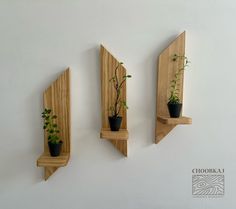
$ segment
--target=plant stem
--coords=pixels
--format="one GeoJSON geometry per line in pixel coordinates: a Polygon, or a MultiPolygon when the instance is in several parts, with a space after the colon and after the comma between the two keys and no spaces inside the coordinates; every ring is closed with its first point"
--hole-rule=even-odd
{"type": "Polygon", "coordinates": [[[117,117],[118,116],[117,109],[118,102],[120,94],[119,91],[119,82],[117,74],[117,71],[120,65],[120,63],[119,63],[115,70],[115,78],[116,82],[115,86],[116,94],[116,98],[114,108],[114,116],[117,117]]]}

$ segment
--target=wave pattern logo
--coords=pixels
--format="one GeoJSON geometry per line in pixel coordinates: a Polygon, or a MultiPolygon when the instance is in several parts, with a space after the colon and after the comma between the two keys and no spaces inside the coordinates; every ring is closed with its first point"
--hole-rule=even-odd
{"type": "Polygon", "coordinates": [[[217,175],[210,174],[206,175],[192,175],[192,195],[196,197],[222,197],[224,194],[224,175],[217,175]]]}

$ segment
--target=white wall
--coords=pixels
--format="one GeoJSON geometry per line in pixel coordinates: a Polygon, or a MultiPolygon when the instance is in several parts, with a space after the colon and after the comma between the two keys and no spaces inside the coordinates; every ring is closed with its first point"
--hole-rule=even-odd
{"type": "Polygon", "coordinates": [[[142,0],[138,1],[132,0],[70,0],[64,1],[0,0],[0,105],[1,109],[0,130],[1,145],[0,158],[0,209],[39,209],[43,208],[72,209],[205,209],[235,209],[236,178],[235,125],[236,110],[235,105],[236,74],[235,67],[236,29],[234,23],[236,16],[236,2],[232,0],[197,0],[142,0]],[[158,145],[154,145],[156,86],[156,60],[160,52],[184,29],[187,33],[186,52],[192,63],[185,77],[185,115],[193,117],[193,126],[178,126],[158,145]],[[36,168],[36,160],[43,150],[43,136],[41,115],[42,109],[42,91],[69,65],[72,69],[72,155],[68,167],[60,168],[47,182],[43,181],[43,168],[36,168]],[[128,83],[128,123],[130,135],[129,142],[129,158],[124,158],[108,141],[99,139],[99,130],[101,126],[100,109],[99,48],[101,42],[120,60],[124,62],[128,72],[134,76],[128,83]],[[225,168],[226,192],[224,198],[212,199],[192,198],[192,168],[225,168]]]}

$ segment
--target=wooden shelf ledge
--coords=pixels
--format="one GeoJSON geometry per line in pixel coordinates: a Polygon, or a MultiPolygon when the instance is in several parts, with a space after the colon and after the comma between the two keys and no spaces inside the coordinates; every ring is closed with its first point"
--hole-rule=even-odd
{"type": "Polygon", "coordinates": [[[125,129],[121,129],[118,131],[112,131],[109,129],[102,129],[100,133],[100,138],[104,139],[117,140],[128,140],[129,134],[127,130],[125,129]]]}
{"type": "Polygon", "coordinates": [[[185,117],[173,118],[161,116],[157,116],[157,120],[160,122],[164,124],[171,125],[175,125],[188,124],[192,124],[192,119],[188,117],[185,117]]]}
{"type": "Polygon", "coordinates": [[[70,157],[69,153],[61,153],[60,156],[56,157],[51,157],[49,153],[44,153],[38,158],[37,162],[37,166],[40,167],[61,167],[66,166],[69,160],[69,156],[70,157]]]}

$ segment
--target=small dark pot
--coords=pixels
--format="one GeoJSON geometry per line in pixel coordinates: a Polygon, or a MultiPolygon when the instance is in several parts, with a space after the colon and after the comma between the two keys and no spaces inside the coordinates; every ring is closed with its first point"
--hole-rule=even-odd
{"type": "Polygon", "coordinates": [[[57,144],[56,144],[48,142],[49,150],[52,157],[55,157],[60,155],[61,151],[62,143],[64,142],[61,141],[57,144]]]}
{"type": "Polygon", "coordinates": [[[111,131],[119,131],[121,125],[122,119],[123,118],[119,116],[117,117],[112,116],[114,117],[109,117],[109,122],[111,131]]]}
{"type": "Polygon", "coordinates": [[[181,111],[182,107],[182,104],[181,103],[175,104],[169,103],[167,104],[168,106],[169,113],[171,118],[179,118],[180,116],[181,111]]]}

